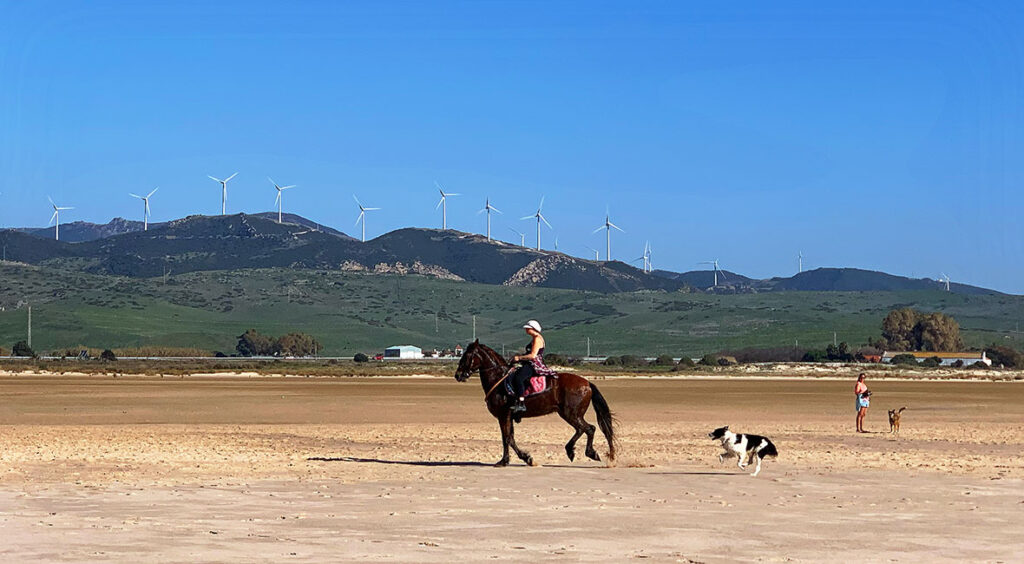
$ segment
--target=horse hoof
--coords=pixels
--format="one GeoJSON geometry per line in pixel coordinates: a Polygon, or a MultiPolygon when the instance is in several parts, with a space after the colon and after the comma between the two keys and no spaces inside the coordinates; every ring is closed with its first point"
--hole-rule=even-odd
{"type": "Polygon", "coordinates": [[[532,457],[526,457],[525,461],[527,465],[533,467],[537,466],[537,465],[532,457]]]}
{"type": "Polygon", "coordinates": [[[568,449],[567,447],[566,452],[566,453],[570,461],[574,461],[575,455],[575,453],[573,449],[568,449]]]}
{"type": "Polygon", "coordinates": [[[507,459],[503,459],[496,462],[494,466],[497,467],[505,467],[509,464],[509,460],[507,459]]]}
{"type": "Polygon", "coordinates": [[[596,451],[591,451],[586,453],[587,457],[591,459],[598,462],[601,460],[600,457],[596,451]]]}

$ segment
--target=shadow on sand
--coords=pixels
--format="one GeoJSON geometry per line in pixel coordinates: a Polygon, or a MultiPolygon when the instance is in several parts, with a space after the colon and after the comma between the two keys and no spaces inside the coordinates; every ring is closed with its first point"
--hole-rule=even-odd
{"type": "Polygon", "coordinates": [[[480,462],[466,461],[404,461],[353,457],[309,457],[306,461],[367,463],[372,464],[417,466],[426,467],[489,467],[494,465],[480,462]]]}

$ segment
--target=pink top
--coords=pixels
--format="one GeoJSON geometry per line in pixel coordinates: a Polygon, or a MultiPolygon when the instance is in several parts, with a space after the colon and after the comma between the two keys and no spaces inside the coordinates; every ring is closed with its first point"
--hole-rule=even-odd
{"type": "Polygon", "coordinates": [[[868,390],[868,389],[865,383],[861,381],[856,382],[855,390],[855,394],[860,395],[868,390]]]}

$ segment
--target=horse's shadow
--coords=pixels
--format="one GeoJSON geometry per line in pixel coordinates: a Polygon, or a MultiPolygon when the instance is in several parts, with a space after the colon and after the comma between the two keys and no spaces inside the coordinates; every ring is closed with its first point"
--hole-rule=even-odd
{"type": "Polygon", "coordinates": [[[317,462],[345,462],[371,464],[394,465],[429,467],[489,467],[493,465],[472,461],[405,461],[381,459],[341,456],[343,457],[308,457],[306,461],[317,462]]]}

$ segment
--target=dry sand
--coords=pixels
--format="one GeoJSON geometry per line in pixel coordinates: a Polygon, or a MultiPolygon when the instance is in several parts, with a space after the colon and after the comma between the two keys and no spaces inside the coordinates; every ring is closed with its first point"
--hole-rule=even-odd
{"type": "Polygon", "coordinates": [[[491,468],[501,453],[497,425],[484,410],[479,382],[459,384],[450,379],[363,379],[0,377],[0,560],[61,562],[330,561],[572,560],[745,561],[1023,561],[1019,520],[1024,513],[1024,383],[869,381],[874,393],[866,436],[853,433],[852,382],[809,380],[606,380],[597,382],[620,419],[620,458],[615,469],[580,458],[570,464],[561,448],[572,430],[555,416],[526,421],[516,429],[520,445],[530,450],[541,467],[491,468]],[[755,478],[717,461],[718,448],[705,437],[709,429],[721,425],[772,436],[782,453],[755,478]],[[888,436],[885,409],[906,405],[901,437],[888,436]]]}

